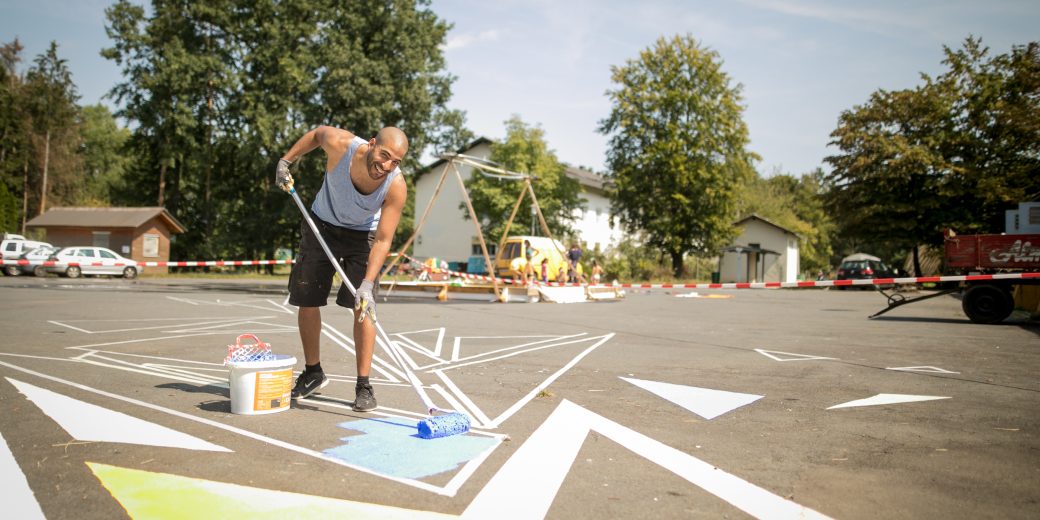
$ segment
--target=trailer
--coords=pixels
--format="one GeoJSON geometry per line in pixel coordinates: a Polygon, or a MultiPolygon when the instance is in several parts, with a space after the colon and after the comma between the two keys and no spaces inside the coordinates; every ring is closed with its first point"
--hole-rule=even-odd
{"type": "Polygon", "coordinates": [[[1014,288],[1018,285],[1040,285],[1040,279],[1033,277],[1017,277],[1015,273],[1040,273],[1040,234],[985,234],[960,236],[948,229],[944,234],[944,274],[951,276],[962,276],[963,280],[956,285],[925,296],[909,299],[898,293],[889,293],[881,289],[878,290],[888,298],[888,307],[871,316],[876,317],[900,306],[956,292],[962,292],[962,308],[965,314],[972,322],[986,324],[1000,323],[1014,311],[1014,288]]]}

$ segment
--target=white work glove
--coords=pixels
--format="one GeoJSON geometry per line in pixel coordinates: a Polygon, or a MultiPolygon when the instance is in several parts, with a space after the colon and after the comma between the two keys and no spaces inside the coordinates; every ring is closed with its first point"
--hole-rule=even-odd
{"type": "Polygon", "coordinates": [[[371,316],[372,320],[376,321],[376,303],[373,294],[374,283],[366,279],[361,282],[357,290],[355,297],[355,313],[359,323],[364,321],[366,314],[371,316]]]}
{"type": "Polygon", "coordinates": [[[288,191],[293,185],[293,179],[290,173],[289,169],[291,162],[284,159],[279,159],[276,169],[276,184],[283,190],[288,191]]]}

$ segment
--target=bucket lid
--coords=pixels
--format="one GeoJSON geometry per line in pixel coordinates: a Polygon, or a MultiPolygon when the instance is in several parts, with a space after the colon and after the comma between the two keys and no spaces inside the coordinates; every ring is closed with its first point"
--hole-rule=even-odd
{"type": "Polygon", "coordinates": [[[290,355],[281,355],[275,354],[275,359],[263,361],[241,361],[237,362],[233,361],[227,363],[229,367],[241,369],[252,369],[250,370],[269,368],[278,368],[295,365],[297,361],[295,357],[290,355]]]}

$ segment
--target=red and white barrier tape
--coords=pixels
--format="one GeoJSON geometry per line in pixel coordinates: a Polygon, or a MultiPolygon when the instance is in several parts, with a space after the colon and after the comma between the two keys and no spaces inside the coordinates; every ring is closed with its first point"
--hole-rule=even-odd
{"type": "MultiPolygon", "coordinates": [[[[825,280],[782,282],[673,284],[635,284],[631,283],[609,284],[549,283],[534,282],[534,285],[542,285],[558,287],[568,286],[611,287],[630,289],[748,289],[832,287],[952,282],[1028,279],[1040,279],[1040,273],[1032,272],[1030,273],[1004,273],[988,275],[968,275],[913,277],[843,280],[825,280]]],[[[468,274],[440,268],[435,268],[422,264],[423,270],[447,274],[464,278],[490,281],[496,280],[502,283],[526,285],[523,281],[468,274]]],[[[421,264],[419,260],[406,255],[409,260],[421,264]]]]}
{"type": "Polygon", "coordinates": [[[213,266],[240,266],[263,265],[293,264],[293,260],[245,260],[223,261],[143,261],[132,264],[120,262],[110,264],[102,262],[61,262],[52,260],[42,261],[32,261],[21,259],[17,260],[0,260],[1,265],[17,265],[21,266],[40,265],[47,267],[59,267],[74,266],[81,267],[88,266],[92,267],[107,266],[123,267],[128,266],[151,267],[190,267],[213,266]]]}
{"type": "MultiPolygon", "coordinates": [[[[783,282],[729,283],[663,284],[641,284],[633,283],[611,284],[545,283],[535,281],[533,285],[584,287],[612,287],[628,289],[754,289],[832,287],[930,283],[1033,279],[1040,280],[1040,272],[1017,273],[891,278],[844,280],[826,280],[783,282]]],[[[191,267],[214,266],[247,266],[292,264],[294,260],[175,261],[124,263],[106,264],[102,262],[84,262],[32,261],[22,259],[18,260],[0,260],[0,265],[41,265],[47,267],[88,266],[93,267],[106,265],[121,267],[134,265],[145,267],[191,267]]],[[[423,270],[479,281],[497,281],[504,284],[526,285],[523,281],[470,274],[427,266],[420,261],[405,255],[412,262],[420,264],[423,270]]]]}

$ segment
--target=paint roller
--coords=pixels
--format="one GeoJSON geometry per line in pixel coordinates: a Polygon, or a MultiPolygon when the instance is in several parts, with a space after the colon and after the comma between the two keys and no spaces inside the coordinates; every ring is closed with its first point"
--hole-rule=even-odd
{"type": "MultiPolygon", "coordinates": [[[[415,375],[406,365],[403,353],[398,350],[399,348],[388,336],[377,320],[373,317],[373,321],[385,350],[405,375],[427,409],[428,417],[418,422],[417,426],[419,438],[431,439],[459,434],[469,431],[471,422],[468,415],[451,410],[442,409],[435,406],[415,375]]],[[[356,290],[330,249],[293,186],[293,181],[282,186],[292,197],[311,230],[345,285],[356,297],[356,290]]]]}

